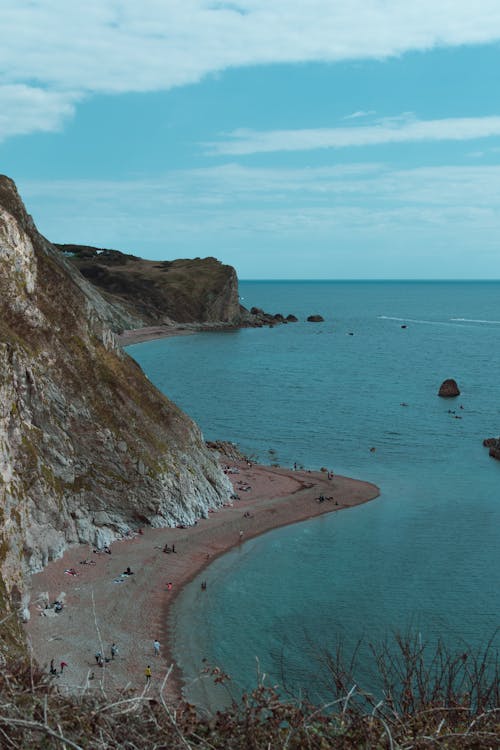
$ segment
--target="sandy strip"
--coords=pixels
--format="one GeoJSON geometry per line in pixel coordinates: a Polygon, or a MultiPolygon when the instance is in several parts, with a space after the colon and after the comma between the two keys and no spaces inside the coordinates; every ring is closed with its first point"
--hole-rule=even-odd
{"type": "MultiPolygon", "coordinates": [[[[74,693],[87,689],[100,689],[111,695],[128,686],[136,695],[145,688],[145,667],[151,664],[152,678],[148,693],[157,692],[172,661],[167,624],[168,610],[181,588],[217,557],[245,540],[275,528],[362,503],[377,497],[380,492],[375,485],[335,475],[330,481],[326,474],[296,471],[237,462],[225,458],[226,463],[239,468],[239,473],[229,474],[239,498],[232,507],[225,507],[189,528],[144,529],[143,534],[112,544],[111,554],[96,554],[87,546],[73,547],[32,578],[31,620],[25,626],[35,659],[42,665],[48,665],[53,658],[58,669],[61,661],[68,663],[63,675],[54,678],[60,687],[74,693]],[[51,617],[40,616],[39,599],[47,591],[51,603],[65,593],[65,605],[62,612],[51,617]],[[109,659],[112,642],[118,644],[117,657],[100,667],[96,665],[95,654],[100,649],[109,659]],[[161,643],[160,656],[154,656],[153,641],[156,637],[161,643]],[[175,553],[163,553],[164,544],[175,545],[175,553]],[[119,578],[128,565],[135,574],[119,578]],[[73,577],[63,571],[73,567],[79,575],[73,577]],[[238,483],[250,484],[251,490],[241,491],[238,483]],[[83,559],[92,559],[96,565],[80,565],[83,559]],[[320,495],[333,498],[320,503],[317,499],[320,495]]],[[[174,699],[180,694],[181,676],[175,664],[166,692],[174,699]]]]}
{"type": "Polygon", "coordinates": [[[120,334],[115,334],[120,346],[124,347],[135,344],[162,338],[168,338],[183,335],[191,335],[200,331],[194,329],[190,329],[180,326],[168,326],[154,326],[128,330],[124,331],[120,334]]]}

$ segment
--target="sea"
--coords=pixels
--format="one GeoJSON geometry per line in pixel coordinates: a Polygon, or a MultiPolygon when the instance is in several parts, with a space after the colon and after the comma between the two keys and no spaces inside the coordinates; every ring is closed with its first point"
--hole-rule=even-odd
{"type": "Polygon", "coordinates": [[[207,440],[230,440],[258,462],[292,467],[294,463],[315,470],[325,467],[337,473],[374,482],[380,487],[380,497],[364,505],[277,530],[247,542],[213,562],[201,577],[208,584],[202,592],[198,578],[178,596],[169,621],[176,658],[183,671],[186,697],[212,710],[260,683],[280,685],[288,694],[325,702],[331,694],[330,658],[340,654],[359,685],[375,692],[377,677],[373,653],[394,648],[398,638],[414,638],[431,652],[439,640],[456,653],[497,647],[500,621],[500,463],[489,457],[482,439],[500,434],[500,282],[340,281],[244,281],[239,283],[242,305],[297,316],[300,322],[268,328],[208,333],[142,343],[127,348],[156,386],[198,422],[207,440]],[[438,398],[439,385],[449,377],[457,380],[462,395],[453,399],[438,398]],[[220,688],[206,675],[215,665],[232,678],[220,688]],[[322,315],[324,323],[305,322],[312,313],[322,315]]]}

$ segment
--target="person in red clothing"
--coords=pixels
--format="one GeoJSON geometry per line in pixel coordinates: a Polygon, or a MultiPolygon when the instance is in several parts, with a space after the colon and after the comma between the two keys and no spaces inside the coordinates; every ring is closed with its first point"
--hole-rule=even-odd
{"type": "Polygon", "coordinates": [[[65,667],[69,666],[68,665],[66,662],[62,661],[60,663],[60,673],[62,674],[65,667]]]}

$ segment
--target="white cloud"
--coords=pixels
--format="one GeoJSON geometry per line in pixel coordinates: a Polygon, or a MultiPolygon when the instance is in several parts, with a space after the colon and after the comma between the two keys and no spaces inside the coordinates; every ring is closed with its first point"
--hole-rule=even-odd
{"type": "Polygon", "coordinates": [[[207,144],[208,152],[213,155],[245,155],[259,153],[283,151],[302,151],[325,148],[339,148],[422,141],[438,141],[447,140],[456,141],[469,140],[500,135],[500,116],[491,116],[472,118],[453,118],[423,121],[409,118],[407,114],[402,116],[380,120],[375,125],[350,127],[292,130],[256,131],[245,129],[238,129],[226,135],[226,140],[207,144]]]}
{"type": "Polygon", "coordinates": [[[341,119],[347,120],[361,118],[363,117],[367,117],[376,114],[376,110],[367,110],[369,111],[362,110],[358,110],[348,115],[341,119]]]}
{"type": "MultiPolygon", "coordinates": [[[[412,3],[395,0],[335,0],[236,0],[232,2],[213,2],[201,0],[88,0],[84,3],[72,3],[67,0],[2,0],[0,7],[0,85],[23,85],[56,92],[71,107],[75,96],[108,93],[157,91],[196,82],[208,74],[232,67],[273,63],[354,60],[395,56],[410,50],[427,50],[431,47],[489,43],[500,40],[500,5],[497,0],[479,0],[473,4],[466,0],[416,0],[412,3]]],[[[49,114],[54,103],[47,100],[49,114]]]]}
{"type": "MultiPolygon", "coordinates": [[[[395,170],[383,164],[358,164],[308,169],[266,169],[230,164],[222,167],[172,172],[156,180],[117,181],[28,181],[18,185],[30,212],[41,217],[40,230],[54,241],[80,242],[121,248],[143,255],[151,244],[168,248],[179,242],[198,249],[195,254],[211,254],[210,239],[224,243],[239,235],[291,235],[308,231],[309,237],[344,232],[406,230],[410,233],[429,227],[445,232],[490,233],[493,242],[500,232],[500,166],[441,167],[395,170]]],[[[169,249],[162,252],[167,258],[169,249]]]]}
{"type": "Polygon", "coordinates": [[[68,94],[45,90],[22,84],[0,86],[0,141],[10,136],[18,134],[26,134],[38,131],[50,131],[59,130],[67,119],[73,115],[76,96],[68,94]]]}

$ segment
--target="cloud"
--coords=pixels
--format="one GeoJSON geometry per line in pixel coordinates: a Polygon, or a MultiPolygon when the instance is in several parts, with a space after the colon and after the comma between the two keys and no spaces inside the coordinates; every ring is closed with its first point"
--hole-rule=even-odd
{"type": "Polygon", "coordinates": [[[53,131],[61,129],[65,121],[74,114],[74,106],[78,97],[73,94],[49,91],[22,84],[0,86],[0,141],[10,136],[35,132],[53,131]]]}
{"type": "MultiPolygon", "coordinates": [[[[497,0],[480,0],[473,4],[466,0],[416,0],[412,3],[390,0],[371,2],[364,0],[272,0],[234,0],[230,2],[199,0],[89,0],[84,3],[69,3],[65,0],[2,0],[0,7],[0,85],[26,86],[58,94],[60,106],[72,107],[76,98],[95,94],[160,91],[200,81],[206,75],[235,67],[278,63],[327,62],[362,59],[381,59],[402,54],[409,50],[425,50],[435,47],[491,43],[500,40],[500,6],[497,0]]],[[[55,103],[46,98],[47,123],[55,103]]],[[[36,111],[42,114],[40,101],[36,111]]],[[[61,121],[55,117],[55,128],[61,121]]]]}
{"type": "Polygon", "coordinates": [[[500,166],[437,167],[397,170],[383,164],[368,163],[303,169],[277,168],[252,168],[236,164],[204,169],[173,171],[155,180],[107,181],[84,180],[42,181],[25,181],[19,184],[20,191],[44,234],[55,241],[79,242],[120,248],[143,254],[151,242],[166,248],[182,245],[199,248],[197,254],[213,251],[206,243],[226,243],[238,235],[252,236],[309,233],[309,237],[337,233],[387,231],[394,229],[418,232],[424,227],[438,228],[443,232],[490,232],[494,242],[500,231],[500,166]]]}
{"type": "Polygon", "coordinates": [[[345,120],[356,119],[369,116],[376,114],[376,110],[363,111],[365,110],[358,110],[348,115],[343,118],[341,118],[345,120]]]}
{"type": "Polygon", "coordinates": [[[327,148],[338,148],[368,146],[384,144],[424,141],[463,141],[500,135],[500,116],[490,116],[474,118],[451,118],[424,121],[410,118],[407,113],[403,116],[379,120],[376,124],[367,126],[293,130],[258,131],[239,129],[226,134],[226,140],[206,144],[210,155],[246,155],[260,153],[283,151],[303,151],[327,148]]]}

